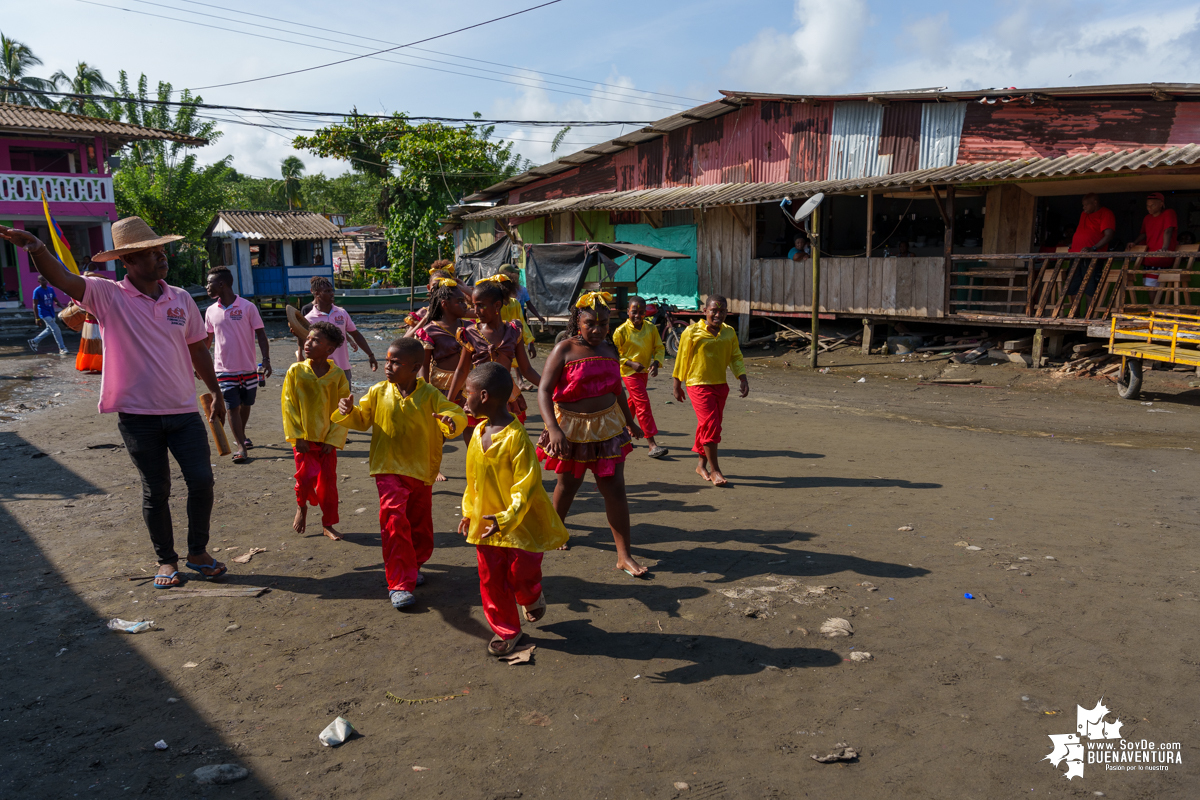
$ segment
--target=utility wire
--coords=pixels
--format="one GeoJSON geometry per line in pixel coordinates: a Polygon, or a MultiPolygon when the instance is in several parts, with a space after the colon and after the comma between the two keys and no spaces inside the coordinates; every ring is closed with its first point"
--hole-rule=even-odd
{"type": "MultiPolygon", "coordinates": [[[[572,88],[589,88],[596,86],[616,90],[624,96],[651,100],[645,95],[687,101],[683,104],[675,103],[671,105],[689,106],[705,102],[697,99],[617,85],[511,65],[412,46],[408,49],[439,56],[436,60],[410,56],[406,57],[443,64],[447,58],[471,62],[568,80],[587,85],[582,87],[543,79],[544,83],[572,88]]],[[[359,40],[394,45],[399,43],[372,37],[245,11],[195,0],[177,0],[186,4],[215,9],[245,16],[277,22],[287,25],[319,31],[322,35],[314,38],[324,39],[331,33],[359,40]]],[[[235,22],[222,17],[146,0],[132,0],[143,4],[235,22]]],[[[521,78],[525,76],[462,65],[464,68],[521,78]]],[[[258,26],[294,35],[313,36],[294,31],[266,26],[258,26]]],[[[340,42],[351,46],[367,48],[369,46],[350,42],[340,42]]]]}

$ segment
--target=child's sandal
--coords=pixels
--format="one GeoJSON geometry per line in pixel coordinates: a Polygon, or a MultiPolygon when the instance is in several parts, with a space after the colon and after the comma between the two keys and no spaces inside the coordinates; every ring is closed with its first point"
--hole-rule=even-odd
{"type": "Polygon", "coordinates": [[[545,615],[547,608],[547,602],[543,592],[533,604],[521,607],[525,618],[528,622],[533,623],[540,621],[545,615]]]}
{"type": "Polygon", "coordinates": [[[498,657],[509,655],[515,650],[523,635],[519,633],[518,635],[511,639],[506,640],[498,635],[494,636],[489,643],[488,648],[489,654],[498,657]]]}

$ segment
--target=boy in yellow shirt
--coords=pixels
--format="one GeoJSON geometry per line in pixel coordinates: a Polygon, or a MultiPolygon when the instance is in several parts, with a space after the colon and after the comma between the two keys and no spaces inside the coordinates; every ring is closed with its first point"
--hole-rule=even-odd
{"type": "Polygon", "coordinates": [[[340,399],[351,392],[345,373],[329,359],[345,340],[342,331],[330,322],[315,322],[302,346],[307,360],[292,365],[285,376],[281,396],[283,424],[286,439],[293,445],[296,468],[295,489],[298,507],[292,527],[298,534],[306,531],[307,505],[318,505],[322,512],[322,532],[335,541],[342,538],[334,526],[339,522],[337,479],[337,450],[345,447],[347,428],[330,421],[340,399]]]}
{"type": "Polygon", "coordinates": [[[673,372],[673,394],[678,402],[684,402],[684,384],[697,416],[697,426],[693,450],[700,458],[695,472],[718,488],[728,483],[719,466],[718,454],[724,407],[729,391],[725,375],[728,367],[740,381],[740,397],[746,397],[750,391],[742,355],[734,329],[724,324],[728,303],[722,295],[710,295],[704,309],[705,319],[688,326],[681,337],[673,372]]]}
{"type": "Polygon", "coordinates": [[[469,375],[465,388],[466,413],[482,420],[468,447],[466,467],[467,486],[462,503],[463,516],[458,531],[477,547],[477,560],[484,613],[495,635],[488,645],[489,654],[500,656],[512,653],[522,636],[521,621],[516,608],[520,604],[525,621],[538,622],[546,613],[546,601],[541,587],[543,553],[565,544],[569,535],[541,482],[541,471],[534,446],[521,423],[508,412],[507,405],[512,389],[512,375],[497,362],[478,365],[469,375]]]}
{"type": "Polygon", "coordinates": [[[656,442],[655,437],[658,431],[650,405],[647,389],[648,378],[656,377],[665,356],[665,349],[657,328],[645,322],[646,302],[642,297],[634,296],[629,299],[627,321],[618,327],[611,337],[620,357],[620,372],[628,393],[629,404],[650,446],[649,457],[658,459],[666,455],[668,450],[656,442]]]}
{"type": "Polygon", "coordinates": [[[393,340],[386,355],[385,381],[375,384],[356,406],[353,396],[342,398],[332,420],[353,430],[373,432],[369,454],[370,473],[375,477],[380,499],[381,542],[390,601],[397,610],[415,604],[414,589],[425,582],[419,569],[433,553],[432,487],[441,465],[443,438],[455,438],[465,429],[466,419],[461,409],[418,375],[426,354],[421,342],[413,337],[393,340]]]}

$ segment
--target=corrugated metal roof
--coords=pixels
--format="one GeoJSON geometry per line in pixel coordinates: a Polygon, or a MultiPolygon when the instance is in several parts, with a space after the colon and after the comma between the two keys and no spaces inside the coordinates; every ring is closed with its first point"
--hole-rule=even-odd
{"type": "Polygon", "coordinates": [[[1182,83],[1129,84],[1019,89],[1011,88],[1002,89],[996,88],[961,91],[948,91],[943,87],[861,93],[850,95],[801,95],[746,92],[720,90],[723,99],[701,105],[658,121],[649,126],[563,157],[488,187],[465,198],[466,202],[489,199],[514,189],[572,169],[606,155],[616,154],[642,143],[656,139],[673,131],[734,112],[744,105],[757,100],[804,103],[826,100],[840,101],[877,99],[885,102],[910,100],[943,102],[970,101],[1004,102],[1027,97],[1124,97],[1139,96],[1165,100],[1178,96],[1200,96],[1200,84],[1182,83]]]}
{"type": "Polygon", "coordinates": [[[14,104],[0,103],[0,131],[45,134],[82,134],[125,142],[145,140],[165,140],[200,146],[208,143],[206,139],[180,135],[171,131],[142,127],[125,123],[14,104]]]}
{"type": "Polygon", "coordinates": [[[232,238],[243,238],[277,240],[303,240],[341,237],[341,230],[322,215],[305,211],[253,211],[232,210],[218,212],[205,235],[232,238]]]}
{"type": "Polygon", "coordinates": [[[835,180],[875,176],[881,174],[878,156],[884,109],[882,105],[866,102],[840,102],[835,105],[833,113],[827,180],[835,180]]]}
{"type": "Polygon", "coordinates": [[[963,102],[951,102],[947,103],[927,103],[922,105],[919,160],[917,169],[927,169],[950,166],[957,162],[967,103],[963,102]]]}
{"type": "Polygon", "coordinates": [[[1049,158],[1035,158],[953,165],[890,175],[825,181],[723,184],[615,192],[501,206],[463,216],[468,220],[533,217],[570,211],[597,210],[658,210],[739,205],[778,201],[784,197],[801,198],[820,192],[845,193],[865,190],[953,184],[978,184],[1103,173],[1124,173],[1142,170],[1200,164],[1200,143],[1174,147],[1116,151],[1049,158]]]}

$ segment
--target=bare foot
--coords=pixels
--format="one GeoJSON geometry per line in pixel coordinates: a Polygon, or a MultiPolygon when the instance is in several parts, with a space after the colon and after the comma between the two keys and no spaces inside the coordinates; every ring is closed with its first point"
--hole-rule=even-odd
{"type": "Polygon", "coordinates": [[[708,481],[712,480],[710,474],[703,463],[697,465],[695,471],[703,480],[708,481]]]}
{"type": "Polygon", "coordinates": [[[721,487],[727,485],[728,481],[719,470],[713,469],[711,472],[711,481],[714,486],[721,487]]]}
{"type": "Polygon", "coordinates": [[[302,535],[306,529],[307,506],[298,506],[296,514],[293,523],[293,530],[302,535]]]}
{"type": "Polygon", "coordinates": [[[634,577],[642,577],[648,573],[648,568],[638,564],[631,556],[624,559],[619,559],[617,563],[616,569],[624,571],[634,577]]]}
{"type": "Polygon", "coordinates": [[[564,543],[564,544],[560,546],[557,550],[564,551],[569,550],[569,543],[564,543]]]}
{"type": "Polygon", "coordinates": [[[160,565],[155,577],[154,582],[155,587],[169,587],[180,586],[182,582],[177,573],[177,563],[160,565]]]}
{"type": "Polygon", "coordinates": [[[343,538],[339,532],[331,525],[326,525],[321,529],[324,535],[334,541],[341,541],[343,538]]]}
{"type": "Polygon", "coordinates": [[[448,480],[445,475],[439,471],[435,479],[435,482],[444,482],[448,480]]]}

